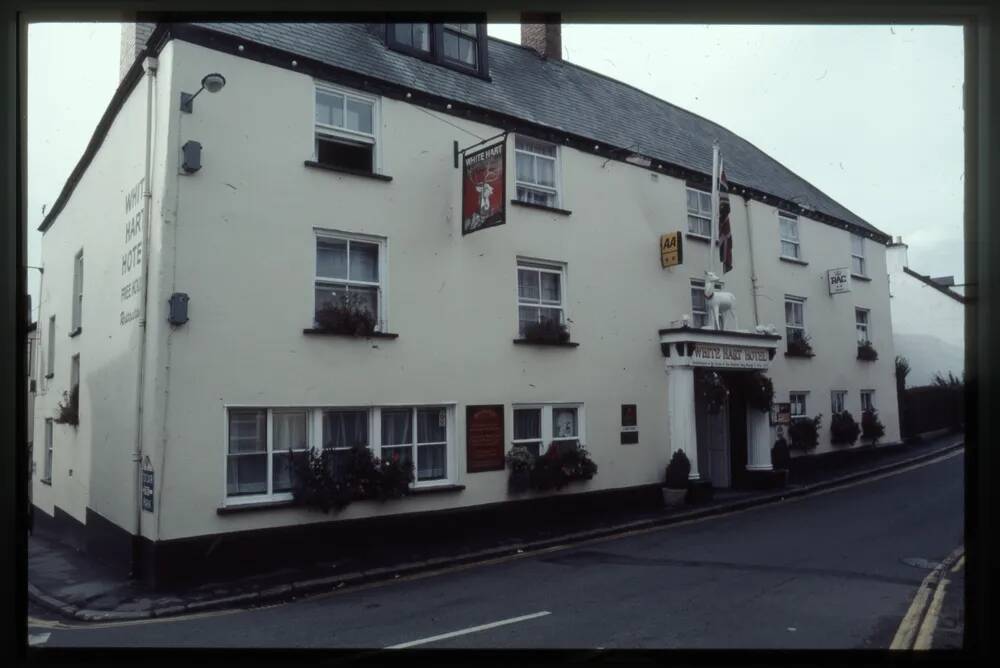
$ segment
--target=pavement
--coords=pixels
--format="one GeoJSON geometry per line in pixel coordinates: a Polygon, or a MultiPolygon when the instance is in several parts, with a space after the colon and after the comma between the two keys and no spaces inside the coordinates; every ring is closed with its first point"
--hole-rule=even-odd
{"type": "MultiPolygon", "coordinates": [[[[451,658],[454,649],[576,649],[580,659],[635,661],[632,649],[851,649],[886,650],[932,571],[964,543],[964,451],[956,450],[919,464],[792,499],[725,514],[510,555],[484,562],[413,574],[306,597],[294,602],[125,622],[64,622],[38,615],[28,619],[28,634],[39,660],[71,659],[70,649],[99,648],[134,649],[193,648],[265,650],[271,662],[279,649],[295,649],[298,661],[302,650],[323,649],[323,660],[373,657],[379,649],[432,650],[423,659],[451,658]]],[[[928,626],[934,595],[931,601],[916,628],[928,626]]]]}
{"type": "Polygon", "coordinates": [[[264,606],[313,595],[525,553],[537,552],[558,546],[708,517],[812,494],[891,471],[963,447],[963,434],[944,434],[918,442],[859,449],[855,456],[841,457],[824,469],[804,460],[799,472],[794,459],[787,488],[776,491],[749,491],[717,490],[711,502],[674,509],[657,509],[644,512],[609,510],[565,518],[557,525],[524,526],[517,535],[496,533],[487,527],[457,536],[454,541],[427,545],[389,546],[371,545],[362,553],[347,555],[335,562],[320,562],[223,582],[214,582],[167,592],[153,592],[137,582],[115,576],[109,568],[84,553],[40,535],[29,536],[28,594],[33,606],[45,608],[68,619],[91,622],[135,620],[182,616],[214,610],[264,606]]]}

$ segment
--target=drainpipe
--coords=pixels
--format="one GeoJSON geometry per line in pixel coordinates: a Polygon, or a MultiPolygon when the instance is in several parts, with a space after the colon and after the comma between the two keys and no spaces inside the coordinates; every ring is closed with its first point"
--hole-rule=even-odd
{"type": "Polygon", "coordinates": [[[748,234],[749,250],[752,290],[752,301],[755,327],[759,325],[758,302],[758,278],[756,273],[754,259],[752,226],[750,218],[750,212],[748,198],[744,196],[743,199],[745,210],[745,217],[747,222],[748,234]]]}
{"type": "Polygon", "coordinates": [[[136,394],[137,400],[136,419],[135,450],[132,458],[136,466],[135,485],[135,533],[133,539],[133,550],[130,576],[136,577],[141,539],[142,509],[141,494],[142,476],[144,372],[146,354],[148,290],[149,284],[149,253],[151,190],[151,157],[153,98],[158,60],[147,56],[143,62],[147,77],[147,109],[144,176],[143,181],[143,230],[142,251],[143,273],[142,282],[143,286],[140,316],[138,320],[140,330],[136,394]]]}

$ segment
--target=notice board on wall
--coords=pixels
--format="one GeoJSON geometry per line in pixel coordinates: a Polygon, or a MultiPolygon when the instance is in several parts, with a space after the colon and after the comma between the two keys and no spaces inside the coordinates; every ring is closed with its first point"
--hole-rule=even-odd
{"type": "Polygon", "coordinates": [[[504,452],[504,405],[481,405],[479,406],[467,406],[466,415],[466,423],[467,473],[501,470],[505,469],[504,452]]]}

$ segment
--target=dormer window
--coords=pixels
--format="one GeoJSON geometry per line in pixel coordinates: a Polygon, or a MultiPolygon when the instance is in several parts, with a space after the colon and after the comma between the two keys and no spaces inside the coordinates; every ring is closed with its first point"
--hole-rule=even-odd
{"type": "Polygon", "coordinates": [[[397,23],[391,25],[390,42],[398,47],[402,47],[429,54],[431,49],[430,42],[431,31],[429,23],[397,23]]]}
{"type": "Polygon", "coordinates": [[[475,68],[477,63],[478,39],[478,29],[476,23],[446,23],[443,27],[443,49],[445,59],[475,68]]]}
{"type": "Polygon", "coordinates": [[[386,23],[386,42],[389,48],[453,69],[476,74],[483,77],[487,76],[487,52],[485,23],[386,23]]]}

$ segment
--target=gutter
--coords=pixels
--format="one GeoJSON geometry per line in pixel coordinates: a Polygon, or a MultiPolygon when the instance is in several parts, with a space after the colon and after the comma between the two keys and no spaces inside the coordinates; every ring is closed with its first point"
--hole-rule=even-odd
{"type": "Polygon", "coordinates": [[[149,239],[150,235],[152,126],[153,105],[156,74],[158,63],[156,58],[147,56],[142,61],[142,66],[146,73],[147,81],[147,101],[144,182],[143,195],[143,238],[142,242],[143,288],[140,316],[138,320],[140,330],[136,387],[136,424],[135,447],[133,458],[136,466],[135,483],[135,530],[133,538],[133,549],[131,574],[134,578],[137,573],[139,546],[141,541],[142,511],[141,493],[142,477],[143,425],[144,391],[146,352],[149,275],[149,239]]]}

